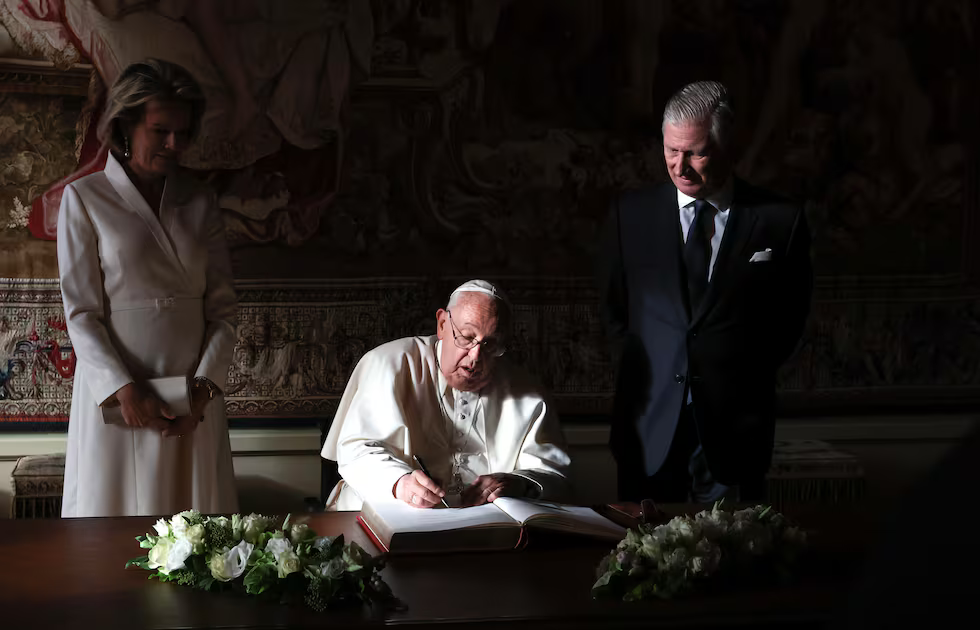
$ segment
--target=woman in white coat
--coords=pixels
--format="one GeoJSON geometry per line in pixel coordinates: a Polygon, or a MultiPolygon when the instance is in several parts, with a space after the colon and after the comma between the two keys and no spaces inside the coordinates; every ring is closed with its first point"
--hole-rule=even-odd
{"type": "Polygon", "coordinates": [[[179,171],[178,161],[199,126],[205,103],[197,82],[180,66],[152,59],[125,68],[111,89],[99,136],[112,147],[104,170],[67,185],[60,208],[57,243],[62,293],[68,329],[77,360],[69,427],[62,515],[66,517],[166,515],[193,508],[209,514],[238,511],[227,424],[222,396],[235,342],[236,301],[222,221],[213,192],[179,171]],[[150,378],[186,376],[192,384],[190,414],[178,417],[145,386],[150,378]],[[102,405],[118,405],[125,424],[104,424],[102,405]]]}

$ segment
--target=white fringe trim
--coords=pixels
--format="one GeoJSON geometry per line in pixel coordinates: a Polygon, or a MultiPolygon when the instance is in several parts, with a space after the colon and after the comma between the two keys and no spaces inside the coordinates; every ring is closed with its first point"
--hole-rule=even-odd
{"type": "Polygon", "coordinates": [[[7,29],[15,43],[28,55],[41,56],[50,61],[60,70],[67,70],[81,60],[81,55],[75,46],[70,43],[62,50],[57,49],[43,34],[31,30],[19,20],[7,5],[5,0],[0,0],[0,23],[7,29]]]}

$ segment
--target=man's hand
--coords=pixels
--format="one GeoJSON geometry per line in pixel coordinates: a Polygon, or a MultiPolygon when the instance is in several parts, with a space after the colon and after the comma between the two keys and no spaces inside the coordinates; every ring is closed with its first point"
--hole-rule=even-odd
{"type": "Polygon", "coordinates": [[[114,395],[120,406],[120,410],[127,426],[134,428],[152,428],[158,430],[165,430],[170,424],[167,420],[173,420],[175,416],[166,404],[161,401],[152,394],[144,392],[133,383],[129,383],[118,390],[114,395]]]}
{"type": "Polygon", "coordinates": [[[517,475],[502,473],[494,473],[487,475],[481,475],[467,488],[463,492],[461,496],[461,502],[464,507],[480,505],[492,502],[501,497],[506,496],[517,497],[526,496],[528,488],[528,479],[517,475]]]}
{"type": "Polygon", "coordinates": [[[162,432],[163,437],[181,437],[195,431],[200,423],[206,406],[210,400],[206,391],[200,388],[193,388],[191,394],[191,411],[189,415],[176,417],[162,432]]]}
{"type": "Polygon", "coordinates": [[[393,493],[396,498],[418,508],[431,508],[440,503],[440,501],[446,494],[442,488],[420,470],[415,470],[411,473],[408,473],[399,478],[394,487],[393,493]]]}

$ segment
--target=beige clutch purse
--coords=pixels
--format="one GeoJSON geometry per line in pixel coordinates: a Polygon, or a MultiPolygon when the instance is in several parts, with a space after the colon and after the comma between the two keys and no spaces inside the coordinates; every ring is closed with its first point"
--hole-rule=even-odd
{"type": "MultiPolygon", "coordinates": [[[[191,410],[189,381],[187,377],[181,376],[177,377],[166,377],[147,380],[144,385],[162,401],[167,404],[176,416],[189,415],[191,410]]],[[[114,399],[110,402],[104,403],[101,407],[104,424],[121,425],[125,424],[119,403],[114,399]]]]}

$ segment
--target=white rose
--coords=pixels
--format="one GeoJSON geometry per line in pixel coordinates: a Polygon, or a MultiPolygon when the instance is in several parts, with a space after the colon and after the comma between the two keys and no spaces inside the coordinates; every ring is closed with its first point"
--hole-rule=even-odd
{"type": "Polygon", "coordinates": [[[165,565],[173,541],[166,537],[160,537],[154,547],[148,552],[148,565],[150,569],[156,569],[165,565]]]}
{"type": "Polygon", "coordinates": [[[642,555],[652,558],[659,556],[662,548],[661,540],[653,536],[645,536],[643,539],[638,551],[642,555]]]}
{"type": "Polygon", "coordinates": [[[194,524],[202,522],[202,515],[198,510],[192,509],[178,513],[177,516],[183,517],[189,523],[194,524]]]}
{"type": "Polygon", "coordinates": [[[277,562],[280,560],[281,554],[292,550],[292,545],[288,539],[275,537],[277,538],[270,538],[266,544],[265,551],[272,553],[277,562]]]}
{"type": "Polygon", "coordinates": [[[176,570],[185,568],[185,562],[192,553],[192,546],[190,542],[186,540],[177,540],[170,546],[166,561],[165,567],[162,572],[167,573],[176,570]]]}
{"type": "Polygon", "coordinates": [[[278,577],[283,578],[292,573],[298,572],[302,566],[299,557],[291,550],[285,550],[277,558],[277,563],[278,577]]]}
{"type": "Polygon", "coordinates": [[[175,537],[179,539],[183,537],[188,526],[188,524],[181,514],[177,514],[171,519],[170,524],[171,529],[175,537]]]}
{"type": "Polygon", "coordinates": [[[268,526],[269,522],[267,518],[253,513],[245,518],[243,524],[243,539],[253,544],[257,543],[259,535],[263,533],[268,526]]]}
{"type": "Polygon", "coordinates": [[[307,524],[303,523],[304,524],[295,524],[291,526],[289,534],[290,539],[293,545],[298,545],[303,542],[311,539],[315,537],[315,534],[307,524]]]}
{"type": "Polygon", "coordinates": [[[169,536],[170,531],[170,527],[166,520],[161,518],[154,524],[154,528],[158,535],[158,536],[165,537],[169,536]]]}
{"type": "Polygon", "coordinates": [[[342,557],[335,557],[329,561],[323,562],[319,565],[320,574],[324,577],[335,579],[341,577],[345,570],[345,566],[342,557]]]}
{"type": "Polygon", "coordinates": [[[668,522],[668,527],[675,536],[683,538],[690,538],[695,536],[695,531],[691,522],[685,518],[677,517],[668,522]]]}
{"type": "Polygon", "coordinates": [[[212,575],[216,580],[227,582],[240,577],[244,572],[254,547],[251,543],[244,541],[223,553],[215,553],[209,563],[209,567],[212,575]]]}
{"type": "Polygon", "coordinates": [[[195,553],[200,553],[203,551],[205,535],[205,528],[203,524],[197,524],[189,527],[184,531],[185,539],[192,545],[195,553]]]}

